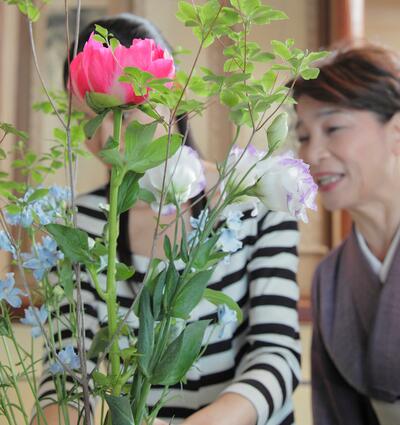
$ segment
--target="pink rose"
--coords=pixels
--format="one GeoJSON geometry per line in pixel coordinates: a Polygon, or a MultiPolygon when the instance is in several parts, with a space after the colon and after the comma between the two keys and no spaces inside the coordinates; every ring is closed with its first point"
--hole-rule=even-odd
{"type": "Polygon", "coordinates": [[[134,67],[147,72],[158,78],[175,78],[175,69],[173,59],[169,53],[160,47],[151,39],[134,39],[129,48],[119,45],[114,51],[95,40],[93,32],[81,52],[73,59],[70,66],[71,80],[71,87],[74,95],[84,101],[87,93],[98,93],[109,96],[112,100],[112,106],[116,106],[128,104],[141,104],[149,95],[137,96],[129,83],[119,81],[125,67],[134,67]]]}

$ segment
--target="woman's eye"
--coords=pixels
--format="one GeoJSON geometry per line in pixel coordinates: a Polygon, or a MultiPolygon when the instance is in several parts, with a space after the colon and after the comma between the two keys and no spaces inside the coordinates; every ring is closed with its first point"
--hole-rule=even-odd
{"type": "Polygon", "coordinates": [[[305,143],[309,141],[309,137],[308,135],[300,136],[299,134],[298,139],[298,141],[301,143],[305,143]]]}
{"type": "Polygon", "coordinates": [[[330,134],[334,133],[342,128],[343,127],[337,126],[330,126],[332,127],[328,127],[326,130],[327,133],[330,134]]]}

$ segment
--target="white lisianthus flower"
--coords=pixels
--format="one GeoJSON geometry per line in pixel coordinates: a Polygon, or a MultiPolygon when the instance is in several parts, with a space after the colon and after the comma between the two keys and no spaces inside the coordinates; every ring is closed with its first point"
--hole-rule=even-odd
{"type": "Polygon", "coordinates": [[[259,162],[257,166],[259,172],[261,176],[256,185],[255,192],[262,203],[269,209],[275,211],[283,211],[288,212],[295,218],[308,222],[306,208],[316,210],[315,200],[317,193],[317,186],[310,174],[308,165],[301,160],[295,158],[293,152],[287,152],[286,154],[271,157],[259,162]]]}
{"type": "MultiPolygon", "coordinates": [[[[182,204],[200,193],[205,188],[206,182],[202,164],[196,151],[187,146],[182,146],[172,157],[168,159],[165,184],[166,195],[164,198],[164,204],[162,208],[162,214],[170,214],[175,211],[175,207],[174,203],[182,204]]],[[[148,190],[154,195],[155,199],[151,206],[156,212],[158,210],[161,198],[161,193],[165,164],[163,163],[158,166],[148,170],[140,180],[139,183],[142,188],[148,190]]]]}
{"type": "MultiPolygon", "coordinates": [[[[248,188],[254,186],[260,177],[260,170],[257,169],[256,164],[265,156],[265,152],[257,149],[253,146],[249,145],[246,150],[238,147],[237,146],[233,147],[228,157],[226,170],[228,172],[233,169],[232,175],[228,176],[222,183],[221,191],[227,196],[235,192],[244,191],[248,188]]],[[[243,194],[234,199],[234,204],[254,204],[255,197],[243,194]]],[[[226,214],[232,209],[227,208],[226,214]]]]}

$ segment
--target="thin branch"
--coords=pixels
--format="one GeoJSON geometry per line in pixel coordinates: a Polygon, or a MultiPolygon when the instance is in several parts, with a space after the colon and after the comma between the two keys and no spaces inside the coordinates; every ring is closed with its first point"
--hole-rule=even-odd
{"type": "Polygon", "coordinates": [[[66,129],[66,124],[63,119],[58,110],[48,90],[41,73],[39,65],[33,33],[33,28],[32,21],[28,19],[29,36],[32,54],[34,62],[35,67],[42,86],[49,101],[54,111],[62,126],[66,129]]]}

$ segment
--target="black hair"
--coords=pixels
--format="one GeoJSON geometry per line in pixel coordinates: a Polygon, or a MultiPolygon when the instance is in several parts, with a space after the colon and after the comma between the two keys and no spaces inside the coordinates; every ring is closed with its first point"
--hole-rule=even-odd
{"type": "MultiPolygon", "coordinates": [[[[172,54],[172,48],[157,28],[148,20],[130,13],[124,13],[114,16],[101,18],[90,23],[84,28],[80,32],[78,39],[78,52],[82,51],[92,32],[94,32],[96,24],[105,28],[126,47],[130,46],[133,39],[138,38],[143,39],[148,38],[152,39],[165,50],[172,54]]],[[[129,245],[129,210],[120,215],[120,226],[118,240],[118,250],[119,260],[128,265],[132,263],[130,246],[129,245]]],[[[179,133],[185,137],[185,144],[195,149],[195,145],[188,125],[187,115],[182,115],[177,117],[177,125],[179,133]]],[[[192,207],[192,215],[197,218],[206,205],[206,198],[203,191],[200,194],[190,200],[192,207]]],[[[64,63],[63,78],[65,87],[67,87],[68,75],[68,60],[66,59],[64,63]]],[[[70,49],[70,59],[73,56],[74,44],[72,43],[70,49]]]]}
{"type": "Polygon", "coordinates": [[[337,50],[317,66],[321,70],[316,80],[305,80],[301,78],[296,80],[293,91],[293,96],[297,100],[303,95],[311,97],[319,101],[326,102],[346,108],[372,111],[383,122],[389,121],[396,112],[400,111],[400,58],[398,54],[388,49],[372,44],[364,44],[360,46],[342,48],[337,50]]]}

